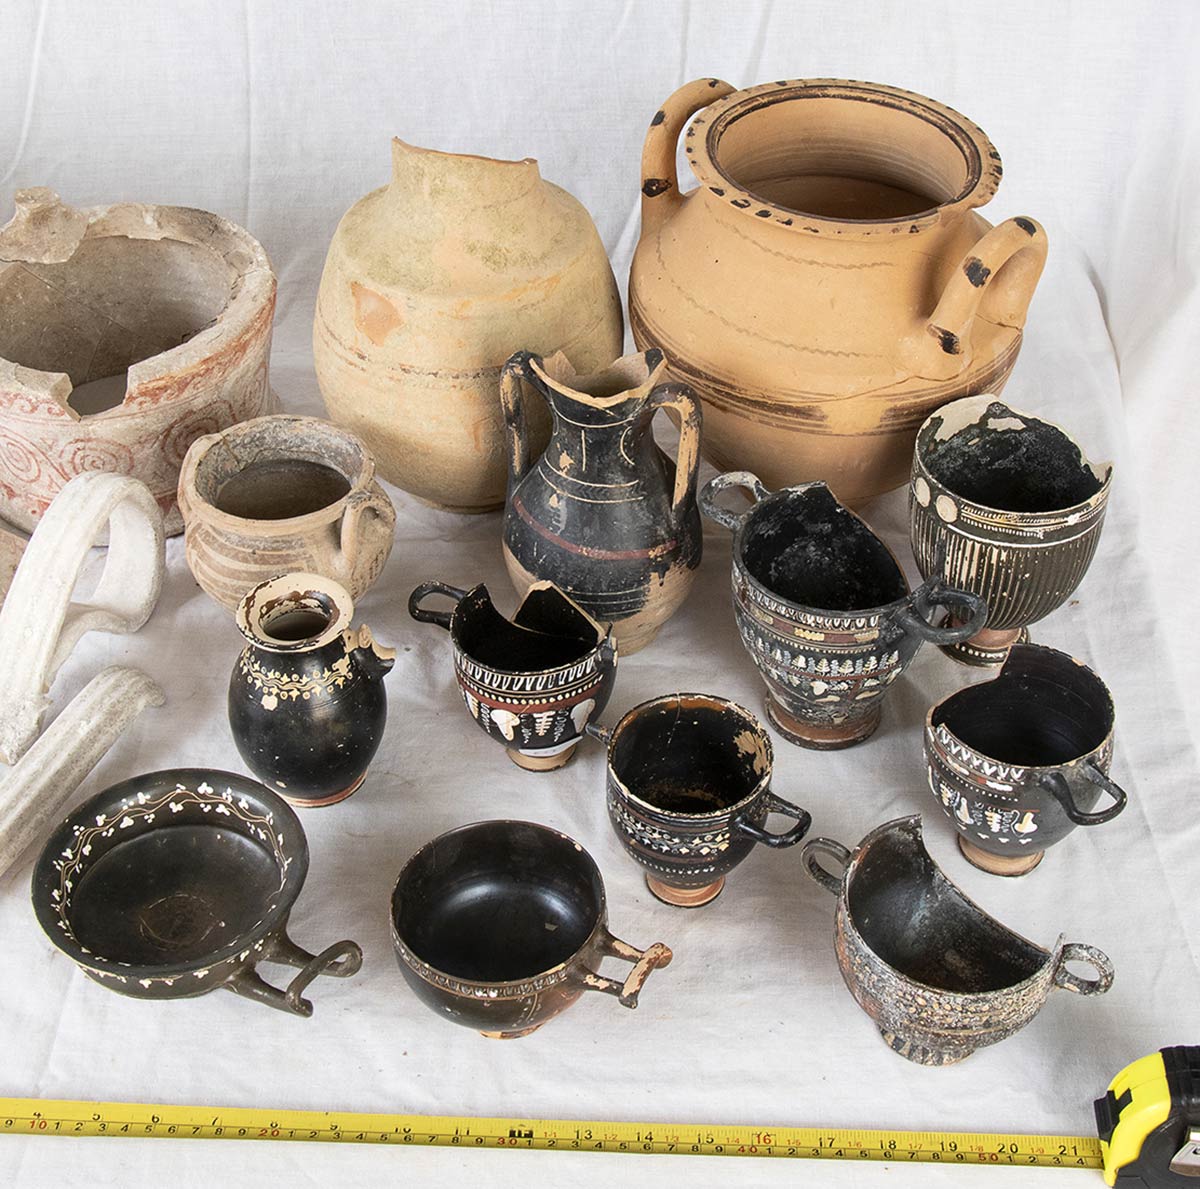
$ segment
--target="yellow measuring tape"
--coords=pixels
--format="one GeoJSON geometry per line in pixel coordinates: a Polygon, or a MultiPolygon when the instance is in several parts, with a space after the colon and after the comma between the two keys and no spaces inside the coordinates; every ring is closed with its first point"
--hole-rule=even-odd
{"type": "Polygon", "coordinates": [[[1096,1138],[1043,1135],[706,1125],[328,1112],[11,1098],[0,1098],[0,1133],[19,1134],[360,1143],[402,1146],[553,1150],[818,1159],[1064,1167],[1102,1169],[1101,1145],[1096,1138]]]}

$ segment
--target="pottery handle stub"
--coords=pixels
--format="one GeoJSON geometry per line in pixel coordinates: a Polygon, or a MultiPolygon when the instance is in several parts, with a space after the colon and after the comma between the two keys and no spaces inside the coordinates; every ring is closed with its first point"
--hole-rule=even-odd
{"type": "Polygon", "coordinates": [[[851,852],[844,846],[835,840],[819,837],[810,840],[804,847],[802,858],[807,873],[817,884],[832,894],[837,895],[841,893],[843,880],[841,876],[836,876],[820,865],[817,855],[824,854],[834,858],[843,868],[848,865],[852,857],[851,852]]]}
{"type": "Polygon", "coordinates": [[[1059,803],[1069,820],[1076,825],[1091,826],[1107,823],[1120,814],[1127,804],[1127,795],[1123,789],[1104,774],[1094,763],[1086,762],[1080,767],[1080,772],[1087,780],[1096,785],[1113,798],[1113,803],[1105,809],[1098,812],[1088,812],[1081,809],[1075,801],[1068,782],[1060,772],[1050,772],[1042,774],[1041,783],[1059,803]]]}
{"type": "Polygon", "coordinates": [[[508,492],[510,496],[532,463],[527,411],[523,383],[536,383],[530,363],[538,358],[528,351],[518,351],[508,359],[501,370],[500,385],[501,402],[505,423],[509,451],[508,462],[508,492]]]}
{"type": "Polygon", "coordinates": [[[600,724],[593,721],[590,721],[585,724],[584,733],[596,740],[606,748],[611,744],[612,732],[600,724]]]}
{"type": "Polygon", "coordinates": [[[798,844],[805,837],[812,821],[810,813],[769,792],[764,799],[764,804],[768,813],[777,813],[795,819],[796,825],[781,834],[773,834],[758,826],[740,814],[732,819],[730,827],[751,838],[755,841],[776,849],[785,848],[798,844]]]}
{"type": "Polygon", "coordinates": [[[735,88],[721,80],[709,78],[696,80],[676,90],[653,117],[644,142],[641,166],[641,210],[643,235],[660,224],[677,209],[683,197],[679,194],[676,161],[678,139],[689,119],[704,107],[733,92],[735,88]]]}
{"type": "Polygon", "coordinates": [[[634,963],[633,968],[623,981],[615,980],[586,969],[576,977],[582,989],[598,991],[616,996],[623,1006],[633,1009],[637,1007],[641,990],[650,974],[656,969],[667,966],[673,958],[671,949],[662,943],[654,943],[643,952],[616,937],[601,925],[601,949],[605,955],[634,963]]]}
{"type": "Polygon", "coordinates": [[[1110,958],[1102,951],[1093,946],[1081,943],[1068,943],[1063,946],[1053,974],[1053,980],[1056,986],[1081,995],[1103,994],[1109,990],[1114,980],[1115,970],[1110,958]],[[1097,971],[1097,977],[1093,979],[1081,978],[1067,970],[1066,965],[1072,961],[1082,962],[1092,966],[1097,971]]]}
{"type": "Polygon", "coordinates": [[[1047,241],[1045,231],[1035,220],[1022,216],[1009,219],[992,228],[968,250],[953,273],[924,329],[927,337],[920,350],[928,365],[922,372],[933,378],[951,378],[971,363],[971,335],[976,314],[995,324],[1021,330],[1046,259],[1047,241]]]}
{"type": "Polygon", "coordinates": [[[909,605],[901,608],[896,614],[896,621],[908,634],[936,645],[956,644],[971,638],[985,628],[989,612],[986,601],[977,594],[944,585],[940,579],[933,578],[911,595],[909,605]],[[936,607],[944,607],[952,612],[950,620],[941,626],[928,623],[924,611],[936,607]]]}
{"type": "Polygon", "coordinates": [[[722,507],[716,501],[718,495],[730,488],[743,488],[752,493],[754,505],[771,494],[755,475],[746,471],[735,471],[717,475],[706,484],[699,494],[699,504],[703,515],[733,532],[740,528],[748,512],[737,513],[722,507]]]}
{"type": "Polygon", "coordinates": [[[340,525],[339,538],[339,548],[341,559],[347,575],[352,574],[359,555],[363,516],[368,514],[377,518],[386,528],[390,536],[394,527],[396,515],[393,505],[382,489],[373,485],[366,488],[353,491],[347,498],[340,525]]]}
{"type": "Polygon", "coordinates": [[[313,980],[323,974],[338,977],[351,977],[362,967],[362,952],[358,944],[348,940],[335,943],[314,956],[292,942],[284,932],[266,945],[254,963],[239,970],[224,984],[226,988],[243,997],[254,999],[274,1008],[307,1018],[313,1014],[312,1003],[301,994],[313,980]],[[298,968],[299,972],[283,991],[266,982],[256,970],[257,963],[266,961],[298,968]]]}
{"type": "Polygon", "coordinates": [[[419,622],[432,623],[445,629],[450,630],[453,611],[432,611],[420,607],[421,602],[430,595],[439,594],[450,598],[457,605],[469,592],[438,581],[421,583],[410,594],[408,609],[411,617],[419,622]]]}
{"type": "Polygon", "coordinates": [[[677,526],[682,524],[688,509],[695,503],[700,461],[700,451],[702,416],[700,405],[693,391],[686,384],[666,383],[657,386],[650,394],[646,407],[652,410],[662,408],[674,411],[679,419],[680,438],[677,453],[675,481],[672,502],[672,516],[677,526]]]}

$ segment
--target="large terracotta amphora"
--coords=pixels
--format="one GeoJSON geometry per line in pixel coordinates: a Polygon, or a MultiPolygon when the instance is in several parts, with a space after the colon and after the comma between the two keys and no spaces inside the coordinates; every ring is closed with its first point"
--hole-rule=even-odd
{"type": "Polygon", "coordinates": [[[517,352],[503,370],[502,395],[510,445],[510,478],[504,528],[504,556],[512,581],[522,596],[536,580],[553,582],[597,621],[611,624],[624,656],[647,645],[686,596],[701,558],[701,527],[696,498],[701,416],[697,398],[683,385],[661,383],[666,365],[659,350],[623,357],[601,371],[579,376],[561,354],[545,362],[528,352],[517,352]],[[656,410],[669,409],[681,425],[678,459],[675,465],[654,442],[651,423],[656,410]],[[543,398],[552,413],[551,441],[539,455],[531,448],[528,428],[530,415],[542,401],[527,399],[522,382],[543,398]]]}
{"type": "Polygon", "coordinates": [[[642,233],[629,278],[630,321],[638,347],[663,349],[674,377],[693,385],[705,404],[705,454],[721,470],[752,470],[770,489],[824,479],[843,503],[855,505],[905,482],[917,429],[931,411],[955,397],[1000,389],[1016,361],[1027,308],[1046,258],[1046,234],[1034,220],[1016,217],[993,227],[973,210],[992,199],[1001,177],[1000,157],[981,129],[948,107],[912,93],[876,84],[831,80],[775,82],[740,91],[710,78],[685,85],[653,116],[642,162],[642,233]],[[681,194],[675,167],[677,139],[697,111],[685,138],[686,157],[700,185],[681,194]]]}
{"type": "MultiPolygon", "coordinates": [[[[313,340],[315,370],[330,417],[366,441],[384,478],[427,502],[467,513],[501,507],[505,492],[504,428],[499,399],[500,368],[515,350],[526,348],[547,354],[560,350],[585,371],[606,364],[621,351],[623,335],[620,299],[603,244],[585,208],[568,193],[542,179],[536,160],[505,161],[425,150],[394,140],[392,183],[361,198],[343,217],[331,242],[318,294],[313,340]]],[[[544,443],[547,428],[544,418],[530,426],[534,441],[544,443]]]]}

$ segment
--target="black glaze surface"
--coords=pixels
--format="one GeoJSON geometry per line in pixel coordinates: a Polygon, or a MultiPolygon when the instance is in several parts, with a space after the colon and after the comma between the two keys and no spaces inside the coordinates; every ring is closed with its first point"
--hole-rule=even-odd
{"type": "Polygon", "coordinates": [[[1103,485],[1083,459],[1080,449],[1062,430],[1046,422],[1022,415],[1021,427],[1004,427],[1008,408],[999,402],[989,407],[988,414],[999,419],[997,427],[980,423],[968,425],[942,442],[931,436],[924,463],[940,483],[960,497],[987,507],[1018,512],[1046,512],[1068,508],[1085,501],[1098,492],[1103,485]]]}
{"type": "Polygon", "coordinates": [[[765,500],[748,519],[742,538],[742,560],[749,574],[778,597],[807,608],[841,611],[866,610],[888,605],[906,597],[909,590],[900,567],[886,546],[860,519],[838,502],[826,486],[816,486],[800,491],[781,492],[773,499],[765,500]]]}

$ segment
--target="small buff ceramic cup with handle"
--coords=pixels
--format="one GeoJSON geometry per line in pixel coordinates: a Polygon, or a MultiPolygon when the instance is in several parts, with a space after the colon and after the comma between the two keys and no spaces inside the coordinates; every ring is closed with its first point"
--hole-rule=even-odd
{"type": "Polygon", "coordinates": [[[313,417],[281,415],[258,418],[196,440],[188,451],[180,474],[179,501],[185,524],[187,561],[198,584],[214,599],[233,612],[249,589],[284,572],[309,572],[337,581],[356,600],[375,583],[391,551],[395,520],[395,509],[375,477],[375,461],[361,440],[348,431],[313,417]]]}
{"type": "Polygon", "coordinates": [[[773,725],[788,741],[814,749],[844,748],[868,739],[880,723],[884,695],[912,662],[923,641],[947,645],[967,638],[983,627],[988,609],[979,595],[950,587],[935,575],[911,592],[897,559],[862,519],[841,504],[822,481],[770,492],[749,472],[729,472],[713,478],[699,495],[703,514],[733,532],[732,563],[733,606],[739,634],[768,689],[767,713],[773,725]],[[754,502],[749,510],[737,513],[716,502],[721,493],[734,488],[747,490],[754,502]],[[942,607],[963,621],[937,625],[930,618],[942,607]]]}
{"type": "Polygon", "coordinates": [[[754,716],[731,701],[707,694],[677,693],[647,701],[627,712],[611,731],[591,723],[586,730],[607,746],[607,807],[612,828],[628,855],[644,869],[648,888],[659,900],[685,908],[708,904],[722,891],[726,876],[760,843],[775,849],[793,846],[804,838],[812,821],[809,813],[771,792],[773,753],[768,733],[754,716]],[[795,824],[784,833],[769,833],[764,825],[772,812],[794,819],[795,824]]]}

